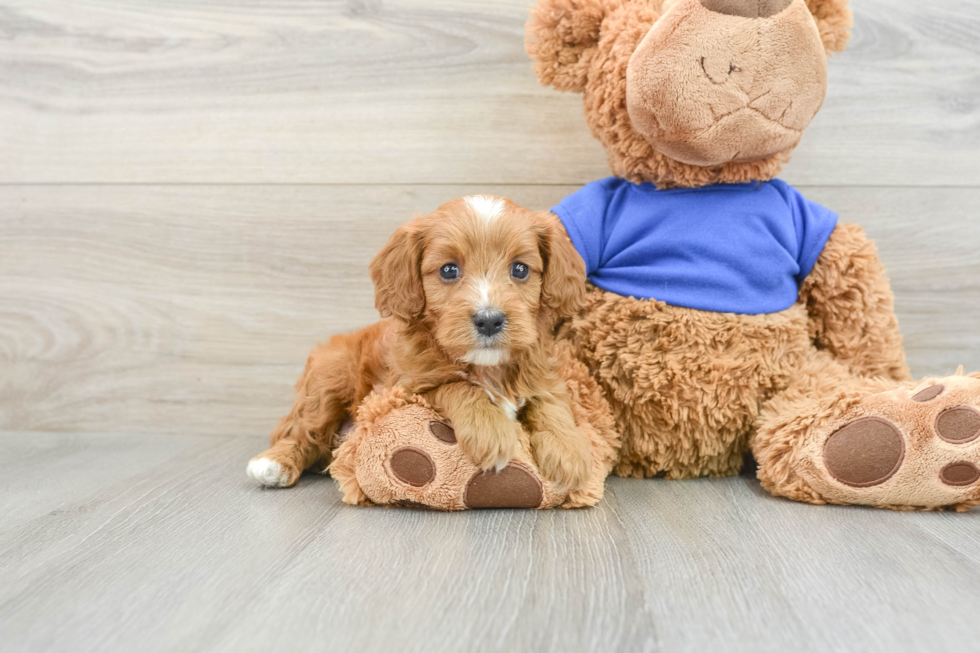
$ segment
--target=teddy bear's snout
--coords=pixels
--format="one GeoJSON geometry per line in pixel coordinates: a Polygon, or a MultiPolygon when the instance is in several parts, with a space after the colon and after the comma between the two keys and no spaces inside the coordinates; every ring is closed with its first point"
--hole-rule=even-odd
{"type": "Polygon", "coordinates": [[[710,11],[723,14],[748,18],[766,18],[778,14],[791,4],[793,0],[700,0],[701,4],[710,11]]]}
{"type": "Polygon", "coordinates": [[[679,0],[655,23],[631,55],[626,74],[626,105],[632,126],[660,153],[688,165],[706,166],[762,160],[792,149],[823,102],[826,85],[826,55],[812,16],[803,0],[679,0]]]}

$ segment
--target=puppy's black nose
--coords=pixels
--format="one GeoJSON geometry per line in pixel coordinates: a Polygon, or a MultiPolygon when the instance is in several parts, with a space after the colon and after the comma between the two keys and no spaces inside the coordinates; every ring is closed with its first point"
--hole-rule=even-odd
{"type": "Polygon", "coordinates": [[[502,312],[494,310],[481,310],[473,315],[472,320],[474,325],[479,333],[486,337],[490,337],[500,332],[503,328],[506,322],[506,317],[502,312]]]}

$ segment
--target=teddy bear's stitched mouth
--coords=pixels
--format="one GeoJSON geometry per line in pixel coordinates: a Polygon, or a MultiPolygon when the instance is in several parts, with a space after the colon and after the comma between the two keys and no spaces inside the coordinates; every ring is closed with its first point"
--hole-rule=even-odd
{"type": "Polygon", "coordinates": [[[726,119],[746,111],[754,113],[770,124],[776,127],[798,135],[802,135],[802,130],[790,127],[784,124],[777,119],[773,119],[758,109],[747,104],[739,108],[717,117],[714,122],[698,132],[692,137],[695,139],[699,138],[713,129],[717,128],[726,119]]]}
{"type": "Polygon", "coordinates": [[[767,116],[756,108],[743,106],[719,117],[709,125],[694,132],[677,132],[661,131],[659,136],[647,136],[653,146],[668,156],[693,165],[717,165],[723,163],[741,163],[766,159],[794,146],[801,136],[802,131],[785,125],[767,116]],[[723,153],[713,149],[708,152],[700,151],[705,142],[716,142],[715,136],[712,132],[726,130],[726,124],[740,114],[747,111],[755,115],[755,119],[761,118],[769,125],[770,135],[766,142],[758,141],[732,143],[728,152],[723,153]],[[692,153],[699,153],[693,159],[689,158],[692,153]]]}

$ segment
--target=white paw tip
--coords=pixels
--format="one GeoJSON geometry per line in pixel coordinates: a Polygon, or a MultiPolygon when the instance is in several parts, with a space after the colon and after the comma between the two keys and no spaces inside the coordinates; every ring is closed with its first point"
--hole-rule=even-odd
{"type": "Polygon", "coordinates": [[[495,463],[494,469],[497,474],[506,467],[510,461],[506,458],[498,458],[495,463]]]}
{"type": "Polygon", "coordinates": [[[257,458],[250,461],[247,467],[247,473],[249,477],[263,485],[273,487],[285,487],[288,483],[289,479],[279,463],[266,458],[257,458]]]}

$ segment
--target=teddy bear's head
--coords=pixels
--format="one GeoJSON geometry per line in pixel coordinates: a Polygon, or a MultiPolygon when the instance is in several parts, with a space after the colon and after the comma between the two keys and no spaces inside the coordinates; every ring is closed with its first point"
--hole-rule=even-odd
{"type": "Polygon", "coordinates": [[[588,125],[605,147],[613,173],[636,182],[652,182],[662,187],[695,187],[713,183],[767,180],[776,176],[824,100],[827,79],[826,58],[828,53],[845,49],[852,20],[847,0],[540,0],[527,26],[526,48],[534,60],[539,80],[560,90],[583,92],[588,125]]]}

